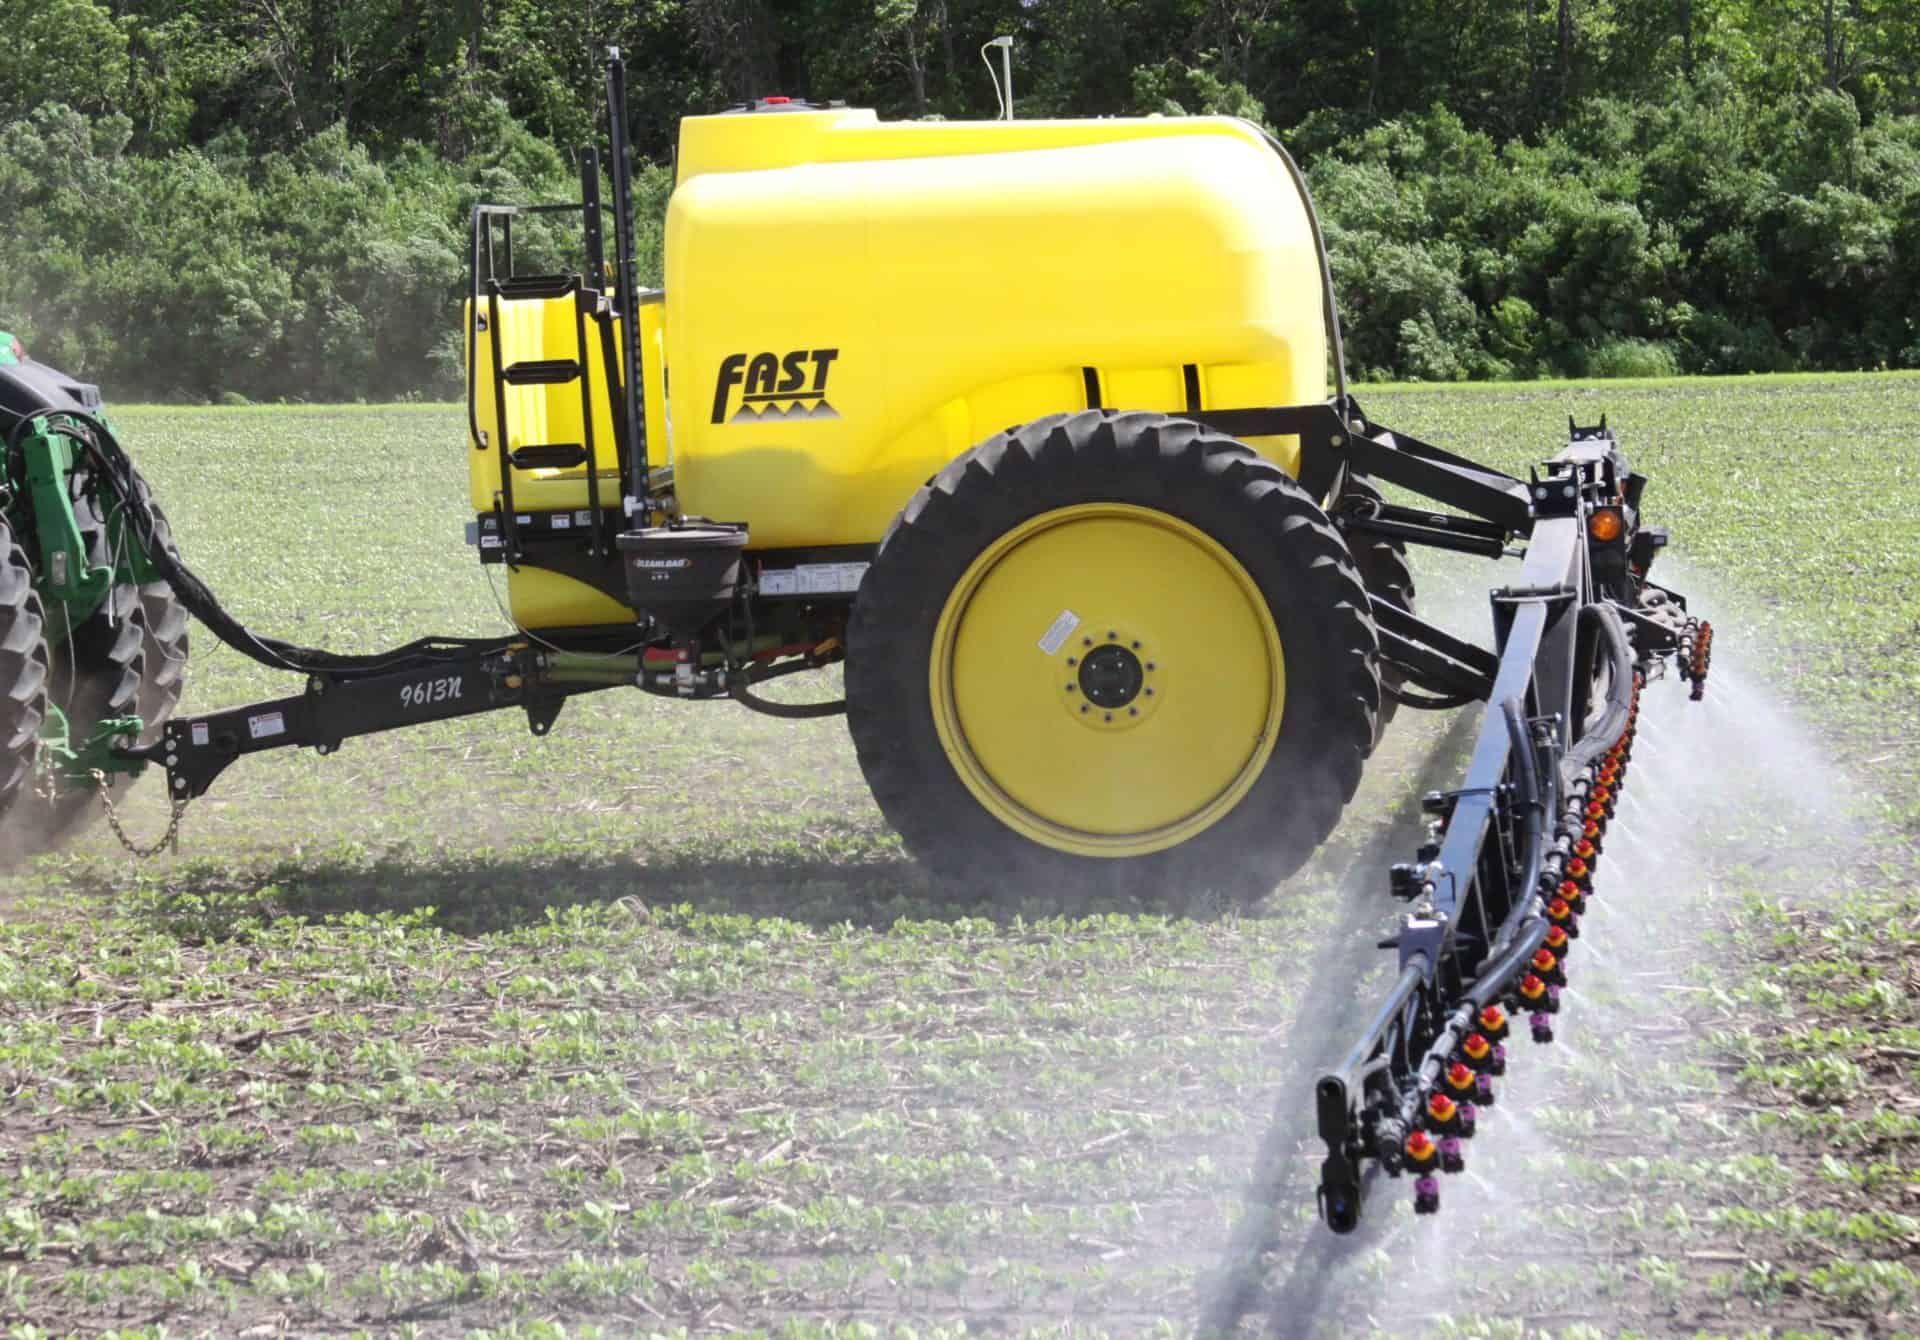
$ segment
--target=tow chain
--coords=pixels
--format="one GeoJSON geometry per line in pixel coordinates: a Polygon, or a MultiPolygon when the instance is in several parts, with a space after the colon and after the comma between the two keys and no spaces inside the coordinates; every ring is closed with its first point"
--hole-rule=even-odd
{"type": "Polygon", "coordinates": [[[106,774],[98,769],[93,769],[91,775],[102,803],[109,827],[124,849],[136,858],[149,859],[165,851],[177,855],[178,832],[188,804],[187,799],[173,799],[170,804],[170,820],[162,836],[150,846],[143,847],[135,843],[128,835],[121,822],[111,797],[106,774]]]}

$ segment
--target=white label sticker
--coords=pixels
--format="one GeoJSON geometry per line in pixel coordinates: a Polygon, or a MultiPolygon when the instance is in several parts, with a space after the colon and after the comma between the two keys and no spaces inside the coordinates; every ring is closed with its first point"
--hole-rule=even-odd
{"type": "Polygon", "coordinates": [[[870,564],[862,562],[830,564],[804,564],[792,569],[770,569],[762,571],[759,578],[759,590],[762,595],[842,594],[856,591],[870,564]]]}
{"type": "Polygon", "coordinates": [[[571,529],[571,517],[563,513],[557,513],[552,515],[550,524],[552,529],[571,529]]]}
{"type": "Polygon", "coordinates": [[[192,725],[191,734],[194,747],[203,747],[209,744],[210,738],[210,726],[204,722],[197,722],[192,725]]]}
{"type": "Polygon", "coordinates": [[[276,736],[285,732],[283,715],[277,711],[250,716],[248,720],[250,735],[255,740],[276,736]]]}
{"type": "Polygon", "coordinates": [[[592,512],[583,510],[574,513],[574,520],[576,524],[583,526],[589,525],[592,520],[592,512]]]}
{"type": "Polygon", "coordinates": [[[1055,619],[1038,642],[1039,648],[1048,656],[1055,655],[1081,623],[1080,617],[1070,609],[1064,609],[1055,619]]]}
{"type": "Polygon", "coordinates": [[[843,563],[839,564],[803,564],[797,569],[800,593],[842,593],[856,591],[864,574],[870,565],[866,563],[843,563]]]}

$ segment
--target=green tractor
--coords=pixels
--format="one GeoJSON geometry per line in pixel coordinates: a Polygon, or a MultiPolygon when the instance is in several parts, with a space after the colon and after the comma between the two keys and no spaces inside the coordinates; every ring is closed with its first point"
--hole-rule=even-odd
{"type": "MultiPolygon", "coordinates": [[[[188,613],[151,560],[118,498],[104,489],[78,438],[51,428],[45,415],[67,411],[105,420],[99,389],[31,359],[16,336],[0,331],[0,438],[6,445],[6,470],[0,480],[0,837],[13,855],[51,845],[70,832],[95,804],[93,788],[130,769],[110,756],[114,744],[135,747],[154,744],[180,701],[189,646],[188,613]]],[[[160,541],[170,543],[163,513],[146,498],[160,541]]]]}

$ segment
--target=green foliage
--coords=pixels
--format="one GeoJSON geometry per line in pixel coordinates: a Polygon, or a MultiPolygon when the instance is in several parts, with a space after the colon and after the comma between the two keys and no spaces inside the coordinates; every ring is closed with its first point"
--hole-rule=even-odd
{"type": "MultiPolygon", "coordinates": [[[[1356,374],[1424,380],[1916,366],[1920,348],[1920,8],[1890,0],[1813,7],[1762,0],[1596,0],[1274,4],[1267,0],[661,0],[629,6],[493,0],[422,6],[395,0],[10,0],[0,79],[0,317],[43,357],[108,384],[116,397],[378,398],[449,392],[458,382],[456,321],[473,200],[563,198],[575,189],[564,149],[603,138],[600,55],[612,43],[628,53],[636,150],[651,164],[668,164],[679,118],[770,91],[872,106],[884,116],[990,117],[995,105],[979,45],[999,32],[1016,38],[1015,101],[1020,115],[1223,114],[1278,129],[1308,167],[1327,225],[1356,374]]],[[[643,272],[656,280],[668,166],[640,169],[643,272]]],[[[527,258],[559,257],[563,232],[534,226],[520,240],[527,258]]]]}

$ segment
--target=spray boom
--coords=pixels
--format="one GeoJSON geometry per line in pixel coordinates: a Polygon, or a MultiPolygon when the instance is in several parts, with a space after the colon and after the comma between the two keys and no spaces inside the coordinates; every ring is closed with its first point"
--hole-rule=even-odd
{"type": "Polygon", "coordinates": [[[1460,789],[1425,797],[1432,830],[1416,861],[1392,867],[1390,890],[1415,904],[1392,941],[1401,969],[1391,991],[1343,1062],[1315,1083],[1319,1129],[1327,1149],[1319,1192],[1320,1214],[1336,1233],[1354,1230],[1375,1176],[1412,1176],[1416,1214],[1438,1212],[1443,1176],[1463,1172],[1482,1109],[1495,1105],[1513,1019],[1523,1019],[1534,1042],[1550,1043],[1569,983],[1569,963],[1630,763],[1643,690],[1672,660],[1697,701],[1707,680],[1712,626],[1687,614],[1684,598],[1646,581],[1646,567],[1666,536],[1636,529],[1640,487],[1605,425],[1572,429],[1568,448],[1531,478],[1531,525],[1520,582],[1492,593],[1498,659],[1472,761],[1460,789]]]}

